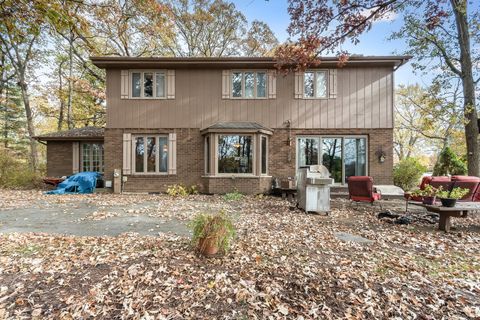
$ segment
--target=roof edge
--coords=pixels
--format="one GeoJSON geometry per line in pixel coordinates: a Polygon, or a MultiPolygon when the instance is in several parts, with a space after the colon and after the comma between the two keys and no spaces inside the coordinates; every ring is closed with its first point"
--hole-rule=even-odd
{"type": "MultiPolygon", "coordinates": [[[[173,66],[188,66],[201,67],[212,66],[235,65],[249,64],[250,65],[258,65],[274,67],[277,61],[274,57],[130,57],[108,56],[91,56],[90,59],[96,66],[102,68],[128,66],[137,66],[143,64],[173,66]]],[[[359,56],[355,55],[348,58],[347,65],[370,64],[389,64],[396,67],[400,66],[413,57],[409,55],[389,56],[359,56]]],[[[339,62],[339,57],[320,57],[321,64],[335,64],[339,62]]]]}

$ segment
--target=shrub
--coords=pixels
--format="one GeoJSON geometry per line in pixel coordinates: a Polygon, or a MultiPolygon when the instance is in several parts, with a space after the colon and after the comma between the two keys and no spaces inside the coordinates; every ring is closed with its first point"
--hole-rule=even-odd
{"type": "Polygon", "coordinates": [[[237,191],[239,190],[234,190],[233,192],[227,193],[223,196],[224,200],[227,201],[237,201],[242,199],[244,195],[237,191]]]}
{"type": "Polygon", "coordinates": [[[198,189],[196,185],[193,185],[189,187],[185,186],[181,184],[176,184],[167,187],[166,193],[171,196],[176,197],[185,197],[189,195],[196,194],[198,194],[198,189]]]}
{"type": "Polygon", "coordinates": [[[423,173],[428,169],[420,163],[416,158],[407,158],[402,160],[394,166],[393,173],[394,184],[400,187],[404,190],[410,190],[415,187],[418,183],[423,173]]]}
{"type": "Polygon", "coordinates": [[[437,161],[434,167],[433,174],[435,176],[441,176],[450,174],[451,175],[465,175],[467,172],[467,167],[466,162],[456,155],[450,147],[445,147],[440,153],[437,161]]]}
{"type": "Polygon", "coordinates": [[[4,150],[1,150],[0,155],[0,188],[19,189],[26,189],[37,188],[42,186],[41,173],[34,172],[31,168],[27,162],[17,159],[13,156],[4,150]]]}

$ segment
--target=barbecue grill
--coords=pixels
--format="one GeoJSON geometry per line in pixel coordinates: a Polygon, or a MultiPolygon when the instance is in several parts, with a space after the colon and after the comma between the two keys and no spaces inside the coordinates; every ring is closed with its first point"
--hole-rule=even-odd
{"type": "Polygon", "coordinates": [[[298,173],[297,190],[298,207],[306,212],[327,213],[330,211],[330,186],[334,183],[327,168],[322,165],[313,165],[305,168],[300,168],[298,173]]]}

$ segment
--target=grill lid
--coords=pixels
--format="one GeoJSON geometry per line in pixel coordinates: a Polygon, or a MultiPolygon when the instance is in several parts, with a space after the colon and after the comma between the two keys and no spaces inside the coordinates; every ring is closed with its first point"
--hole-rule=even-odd
{"type": "Polygon", "coordinates": [[[312,165],[309,167],[309,171],[312,173],[317,173],[316,177],[329,178],[330,176],[330,174],[327,168],[323,165],[312,165]]]}

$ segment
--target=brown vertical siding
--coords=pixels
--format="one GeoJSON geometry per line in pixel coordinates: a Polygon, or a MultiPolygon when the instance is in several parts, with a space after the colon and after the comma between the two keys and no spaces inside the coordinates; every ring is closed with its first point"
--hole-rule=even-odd
{"type": "Polygon", "coordinates": [[[294,99],[294,83],[293,74],[277,76],[277,99],[239,100],[221,98],[222,70],[209,69],[176,70],[176,98],[169,100],[148,100],[120,99],[120,69],[107,69],[107,108],[107,128],[203,128],[220,121],[253,121],[272,128],[280,128],[285,120],[290,120],[293,128],[392,128],[393,74],[393,70],[387,67],[367,68],[338,68],[337,90],[338,94],[336,99],[310,100],[294,99]]]}

